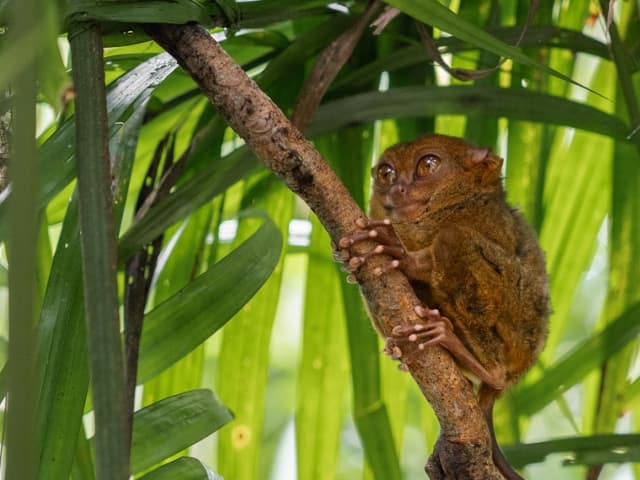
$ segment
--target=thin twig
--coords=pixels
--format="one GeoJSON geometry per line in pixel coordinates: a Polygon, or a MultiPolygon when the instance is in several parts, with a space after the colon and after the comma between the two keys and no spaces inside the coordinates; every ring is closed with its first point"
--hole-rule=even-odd
{"type": "Polygon", "coordinates": [[[379,0],[372,1],[366,10],[350,28],[339,36],[325,48],[318,58],[313,68],[305,80],[298,97],[290,122],[297,127],[301,132],[305,131],[312,117],[313,113],[319,105],[330,85],[349,58],[372,17],[382,4],[379,0]]]}
{"type": "MultiPolygon", "coordinates": [[[[475,69],[455,68],[450,66],[445,62],[438,49],[432,36],[421,22],[416,21],[416,25],[420,38],[422,44],[428,54],[438,65],[455,78],[462,81],[468,81],[480,79],[485,77],[499,69],[509,58],[502,58],[493,68],[479,69],[475,69]]],[[[519,47],[526,33],[533,21],[537,10],[539,6],[539,0],[531,0],[526,21],[516,42],[514,47],[519,47]]]]}

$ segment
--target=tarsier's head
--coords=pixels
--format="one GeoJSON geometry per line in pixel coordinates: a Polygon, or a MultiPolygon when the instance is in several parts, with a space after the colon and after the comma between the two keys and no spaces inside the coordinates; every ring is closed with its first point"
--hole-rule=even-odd
{"type": "Polygon", "coordinates": [[[500,175],[502,159],[486,148],[477,148],[458,138],[440,135],[429,135],[411,142],[398,144],[386,150],[372,171],[374,182],[374,194],[372,198],[372,214],[377,217],[385,217],[402,221],[419,219],[422,215],[462,201],[479,193],[502,191],[500,175]]]}

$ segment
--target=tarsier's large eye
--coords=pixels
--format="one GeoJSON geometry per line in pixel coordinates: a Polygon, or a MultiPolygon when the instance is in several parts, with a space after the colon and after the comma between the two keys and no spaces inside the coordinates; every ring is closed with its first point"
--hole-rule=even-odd
{"type": "Polygon", "coordinates": [[[433,154],[426,154],[419,159],[416,168],[416,175],[419,177],[423,177],[435,171],[441,163],[441,159],[437,155],[433,154]]]}
{"type": "Polygon", "coordinates": [[[390,164],[383,163],[376,168],[375,175],[376,182],[381,185],[390,185],[394,183],[396,179],[396,171],[390,164]]]}

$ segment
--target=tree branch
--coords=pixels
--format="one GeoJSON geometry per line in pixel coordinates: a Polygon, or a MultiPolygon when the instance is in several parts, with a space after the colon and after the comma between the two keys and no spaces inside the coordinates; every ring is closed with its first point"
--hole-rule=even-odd
{"type": "MultiPolygon", "coordinates": [[[[303,199],[315,213],[335,241],[354,230],[356,220],[366,217],[322,157],[267,96],[224,51],[206,30],[195,24],[147,26],[147,31],[157,43],[170,53],[193,78],[229,124],[246,142],[260,160],[286,183],[289,188],[303,199]]],[[[439,348],[432,348],[418,354],[409,366],[410,372],[431,404],[440,422],[442,434],[427,468],[431,479],[502,479],[491,461],[491,449],[487,427],[469,383],[460,373],[448,353],[439,348]]],[[[397,324],[418,322],[413,307],[419,303],[405,276],[394,271],[380,278],[373,275],[373,269],[385,260],[381,258],[367,263],[359,270],[357,277],[372,314],[376,316],[387,333],[397,324]]],[[[374,246],[364,244],[359,247],[364,250],[374,246]]]]}

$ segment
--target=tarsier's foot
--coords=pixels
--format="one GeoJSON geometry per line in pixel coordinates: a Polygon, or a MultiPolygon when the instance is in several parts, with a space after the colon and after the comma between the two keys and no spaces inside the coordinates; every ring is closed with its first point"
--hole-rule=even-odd
{"type": "Polygon", "coordinates": [[[391,356],[395,360],[399,360],[403,364],[411,363],[411,356],[406,355],[401,348],[411,343],[417,344],[418,350],[423,350],[427,347],[433,345],[440,345],[447,336],[451,335],[456,336],[453,332],[453,327],[449,319],[441,315],[437,309],[430,309],[419,305],[414,308],[417,315],[426,321],[409,325],[399,325],[393,328],[391,337],[386,338],[384,352],[391,356]]]}
{"type": "Polygon", "coordinates": [[[359,219],[356,223],[358,230],[352,234],[341,238],[338,244],[338,249],[334,255],[335,259],[344,263],[345,269],[350,272],[354,272],[359,268],[370,258],[375,255],[386,255],[392,257],[391,261],[375,268],[373,274],[380,276],[389,271],[400,267],[402,261],[407,255],[393,228],[390,220],[371,220],[359,219]],[[377,245],[363,254],[351,256],[348,249],[356,244],[368,240],[375,242],[377,245]]]}
{"type": "Polygon", "coordinates": [[[421,351],[430,346],[436,345],[448,350],[460,366],[467,370],[480,380],[496,390],[503,390],[505,383],[505,377],[503,369],[493,369],[489,372],[464,345],[454,331],[453,325],[449,319],[441,315],[437,309],[430,309],[419,305],[414,308],[415,313],[426,322],[407,325],[399,325],[393,328],[391,337],[387,341],[387,345],[392,345],[392,357],[398,359],[405,364],[411,364],[411,357],[402,353],[401,346],[411,343],[417,344],[417,351],[421,351]]]}

